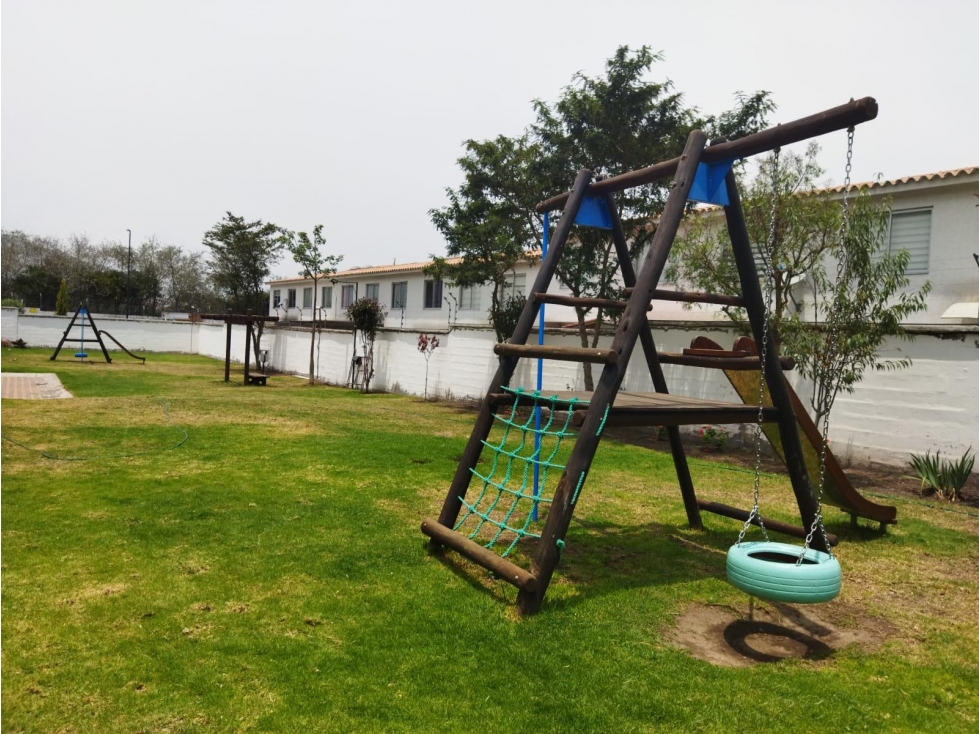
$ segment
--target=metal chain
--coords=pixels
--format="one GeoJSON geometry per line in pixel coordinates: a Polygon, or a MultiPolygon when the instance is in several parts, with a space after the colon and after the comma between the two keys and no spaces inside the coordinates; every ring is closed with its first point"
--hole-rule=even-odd
{"type": "Polygon", "coordinates": [[[774,274],[773,267],[778,191],[778,177],[780,148],[775,148],[773,152],[772,165],[772,191],[769,221],[769,230],[763,259],[764,279],[764,319],[760,352],[760,371],[757,419],[755,429],[755,457],[753,499],[753,507],[739,534],[736,545],[740,545],[752,523],[753,518],[757,520],[766,542],[770,541],[768,534],[760,514],[760,491],[764,412],[766,381],[766,371],[765,366],[768,350],[770,317],[774,295],[774,274]]]}
{"type": "Polygon", "coordinates": [[[817,530],[821,533],[827,551],[832,558],[833,553],[822,520],[822,500],[826,479],[826,461],[828,450],[828,437],[830,425],[830,413],[838,391],[843,370],[842,365],[837,363],[840,301],[848,263],[846,241],[849,229],[850,198],[854,126],[848,129],[848,143],[842,204],[842,212],[837,253],[837,267],[834,300],[828,319],[826,343],[827,347],[821,384],[817,386],[817,405],[823,406],[822,445],[820,455],[818,487],[816,501],[816,511],[812,525],[806,537],[803,552],[797,561],[797,565],[801,564],[817,530]]]}

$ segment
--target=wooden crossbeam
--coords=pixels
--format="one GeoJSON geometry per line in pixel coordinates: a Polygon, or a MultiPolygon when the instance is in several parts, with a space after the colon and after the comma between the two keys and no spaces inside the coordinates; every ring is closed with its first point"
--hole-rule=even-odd
{"type": "MultiPolygon", "coordinates": [[[[877,101],[870,97],[866,97],[831,109],[728,142],[720,142],[706,148],[700,160],[706,164],[740,159],[860,124],[875,119],[878,113],[877,101]]],[[[587,192],[588,196],[595,196],[617,192],[658,181],[675,174],[683,160],[682,156],[664,162],[592,183],[587,192]]],[[[570,194],[564,193],[541,202],[535,207],[538,213],[562,209],[570,194]]]]}

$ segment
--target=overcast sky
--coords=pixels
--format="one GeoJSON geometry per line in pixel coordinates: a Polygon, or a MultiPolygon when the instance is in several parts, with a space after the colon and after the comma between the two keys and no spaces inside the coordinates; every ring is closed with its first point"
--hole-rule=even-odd
{"type": "MultiPolygon", "coordinates": [[[[344,255],[343,267],[418,260],[445,249],[426,212],[444,204],[444,187],[457,185],[462,140],[518,133],[532,120],[532,99],[554,100],[577,70],[597,76],[618,45],[647,45],[666,56],[654,69],[654,79],[670,78],[689,103],[711,114],[731,107],[735,91],[771,90],[779,107],[772,122],[785,122],[865,95],[877,97],[880,117],[856,130],[854,179],[886,178],[979,164],[979,1],[883,2],[610,2],[370,2],[205,0],[142,2],[2,0],[2,228],[60,237],[83,232],[93,240],[156,237],[165,243],[198,250],[203,233],[227,211],[301,231],[324,223],[330,251],[344,255]]],[[[837,184],[843,176],[845,132],[823,138],[822,163],[837,184]]],[[[295,275],[294,264],[283,260],[275,274],[295,275]]]]}

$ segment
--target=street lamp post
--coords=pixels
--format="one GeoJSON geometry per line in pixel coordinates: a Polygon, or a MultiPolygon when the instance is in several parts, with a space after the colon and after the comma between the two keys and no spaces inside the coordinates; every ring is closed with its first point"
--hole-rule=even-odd
{"type": "Polygon", "coordinates": [[[126,318],[129,319],[131,298],[130,284],[131,272],[131,229],[127,229],[128,237],[128,247],[127,270],[126,293],[126,318]]]}

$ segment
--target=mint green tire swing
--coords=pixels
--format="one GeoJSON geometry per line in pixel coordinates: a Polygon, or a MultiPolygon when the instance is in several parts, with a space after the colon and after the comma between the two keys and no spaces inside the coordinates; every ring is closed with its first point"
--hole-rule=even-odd
{"type": "Polygon", "coordinates": [[[821,501],[826,477],[826,448],[828,440],[830,410],[840,387],[841,372],[835,364],[836,342],[837,305],[844,289],[847,254],[845,244],[849,221],[849,200],[853,131],[852,126],[848,132],[847,161],[837,259],[836,295],[828,322],[827,352],[825,362],[829,366],[822,375],[822,390],[817,383],[817,396],[824,417],[815,515],[803,546],[770,541],[760,514],[759,500],[760,490],[763,410],[765,403],[766,369],[770,319],[774,288],[774,255],[779,149],[773,151],[773,185],[768,240],[762,261],[765,265],[765,305],[760,354],[759,407],[755,437],[756,456],[754,486],[754,505],[735,543],[727,553],[726,568],[727,578],[732,585],[752,596],[771,601],[802,604],[828,602],[840,594],[842,582],[841,565],[833,554],[822,521],[821,501]],[[764,534],[765,541],[744,542],[744,538],[754,519],[764,534]],[[809,547],[817,532],[821,534],[828,553],[809,547]]]}
{"type": "Polygon", "coordinates": [[[830,554],[811,548],[802,548],[791,544],[767,541],[753,541],[734,545],[728,550],[726,567],[728,580],[737,588],[753,596],[772,601],[803,604],[827,602],[836,597],[841,589],[841,568],[837,559],[830,554]]]}

